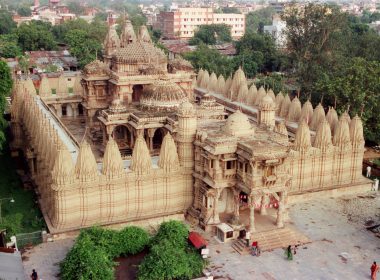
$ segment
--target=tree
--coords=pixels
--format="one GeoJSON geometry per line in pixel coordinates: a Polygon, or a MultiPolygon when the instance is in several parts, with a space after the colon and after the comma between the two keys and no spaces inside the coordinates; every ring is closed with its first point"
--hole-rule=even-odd
{"type": "Polygon", "coordinates": [[[258,32],[260,26],[269,25],[272,23],[272,17],[275,13],[275,10],[271,7],[265,7],[267,8],[263,8],[256,11],[251,12],[246,15],[246,32],[258,32]]]}
{"type": "Polygon", "coordinates": [[[189,232],[189,231],[185,224],[181,222],[173,220],[165,222],[163,222],[160,226],[158,231],[156,235],[153,239],[152,244],[154,244],[158,243],[163,240],[168,240],[174,245],[177,247],[184,247],[186,244],[189,232]]]}
{"type": "Polygon", "coordinates": [[[349,108],[350,114],[353,116],[357,114],[362,116],[364,123],[364,131],[366,139],[380,144],[380,118],[378,113],[380,110],[380,62],[376,61],[368,61],[363,58],[354,58],[346,60],[338,69],[332,73],[326,72],[320,76],[315,86],[315,91],[320,94],[324,94],[324,105],[336,106],[337,110],[341,112],[349,108]]]}
{"type": "Polygon", "coordinates": [[[149,280],[153,279],[157,280],[178,279],[192,279],[201,275],[204,264],[203,260],[200,255],[200,254],[190,248],[177,247],[167,238],[152,246],[149,255],[147,255],[139,267],[138,274],[138,280],[149,280]]]}
{"type": "MultiPolygon", "coordinates": [[[[262,71],[278,71],[281,67],[284,62],[283,55],[280,54],[276,47],[274,39],[270,35],[266,34],[260,34],[252,32],[247,32],[240,40],[236,42],[236,48],[238,56],[242,56],[247,59],[244,59],[244,63],[250,63],[250,60],[253,60],[257,65],[257,70],[262,71]]],[[[255,74],[253,70],[249,75],[255,74]]]]}
{"type": "Polygon", "coordinates": [[[207,45],[202,44],[197,47],[195,51],[183,54],[183,58],[191,62],[191,63],[196,70],[197,71],[202,68],[210,72],[214,72],[218,75],[222,74],[225,78],[233,73],[235,69],[235,65],[234,60],[226,56],[220,54],[217,50],[209,48],[207,45]]]}
{"type": "Polygon", "coordinates": [[[87,64],[96,59],[96,56],[101,54],[102,47],[100,43],[96,40],[90,37],[90,36],[86,31],[74,29],[68,32],[65,37],[65,41],[69,44],[71,54],[77,57],[79,63],[79,67],[83,68],[87,64]]]}
{"type": "Polygon", "coordinates": [[[61,279],[66,280],[100,279],[106,280],[110,280],[114,279],[113,262],[105,251],[100,248],[95,246],[89,235],[82,232],[77,241],[69,252],[65,258],[64,262],[61,263],[61,271],[60,275],[61,279]]]}
{"type": "Polygon", "coordinates": [[[17,38],[18,37],[13,34],[3,34],[5,35],[0,35],[0,56],[6,58],[13,58],[18,56],[22,54],[22,50],[21,49],[18,45],[17,38]]]}
{"type": "MultiPolygon", "coordinates": [[[[11,73],[11,71],[6,62],[2,61],[0,61],[0,113],[5,111],[6,107],[6,97],[9,96],[12,88],[13,83],[11,73]]],[[[4,120],[4,115],[1,113],[0,116],[0,149],[1,151],[5,142],[5,134],[4,132],[7,125],[7,123],[5,119],[4,120]]]]}
{"type": "Polygon", "coordinates": [[[230,42],[232,41],[231,32],[231,27],[225,24],[211,24],[209,25],[203,25],[199,26],[198,30],[195,32],[193,38],[190,39],[189,44],[192,45],[198,45],[202,43],[209,45],[214,45],[217,43],[230,42]]]}
{"type": "Polygon", "coordinates": [[[12,16],[9,12],[3,9],[0,9],[0,34],[8,34],[12,32],[17,26],[15,22],[13,21],[12,16]]]}
{"type": "Polygon", "coordinates": [[[327,5],[308,4],[305,8],[300,8],[297,6],[291,6],[283,16],[283,20],[285,20],[287,27],[285,31],[287,44],[287,51],[295,69],[298,80],[302,87],[302,91],[306,93],[311,93],[313,84],[317,78],[324,70],[332,67],[338,58],[336,50],[340,48],[340,44],[332,38],[338,38],[334,35],[344,29],[346,20],[346,15],[340,12],[337,7],[331,7],[327,5]]]}
{"type": "Polygon", "coordinates": [[[241,14],[240,10],[238,8],[234,7],[224,7],[220,8],[214,11],[217,13],[234,14],[241,14]]]}
{"type": "Polygon", "coordinates": [[[22,23],[18,28],[16,32],[18,37],[18,42],[23,51],[29,51],[42,50],[40,49],[47,50],[54,50],[56,47],[56,42],[51,31],[51,24],[45,22],[32,20],[31,22],[27,23],[22,23]]]}
{"type": "Polygon", "coordinates": [[[31,10],[29,6],[27,5],[22,5],[17,9],[17,13],[21,16],[26,17],[31,16],[31,10]]]}
{"type": "Polygon", "coordinates": [[[80,15],[84,13],[84,7],[77,2],[73,1],[71,1],[67,3],[67,7],[69,8],[70,12],[76,14],[76,15],[80,15]]]}

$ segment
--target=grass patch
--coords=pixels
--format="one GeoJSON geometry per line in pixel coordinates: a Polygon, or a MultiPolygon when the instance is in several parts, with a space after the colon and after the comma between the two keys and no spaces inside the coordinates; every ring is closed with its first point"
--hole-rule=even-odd
{"type": "Polygon", "coordinates": [[[37,199],[33,191],[24,189],[20,178],[16,172],[16,167],[10,155],[10,150],[6,147],[0,155],[0,198],[5,198],[12,197],[14,200],[14,204],[7,200],[1,202],[1,209],[2,223],[0,223],[0,228],[6,228],[8,237],[15,234],[22,233],[27,233],[40,230],[47,227],[46,226],[37,203],[36,204],[37,199]]]}

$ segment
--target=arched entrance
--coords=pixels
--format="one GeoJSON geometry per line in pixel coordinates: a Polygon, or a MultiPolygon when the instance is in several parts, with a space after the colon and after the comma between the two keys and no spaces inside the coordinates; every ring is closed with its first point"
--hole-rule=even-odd
{"type": "Polygon", "coordinates": [[[232,213],[234,210],[234,204],[235,204],[233,192],[231,188],[224,188],[221,194],[220,195],[218,203],[218,212],[221,213],[232,213]]]}
{"type": "Polygon", "coordinates": [[[83,116],[84,112],[84,110],[83,105],[79,103],[78,106],[78,114],[79,116],[83,116]]]}
{"type": "Polygon", "coordinates": [[[159,150],[161,147],[164,135],[164,131],[163,133],[162,129],[157,129],[154,134],[152,141],[153,141],[153,149],[155,150],[159,150]]]}
{"type": "Polygon", "coordinates": [[[138,102],[140,101],[140,97],[143,91],[143,86],[141,85],[134,85],[132,89],[133,89],[132,96],[132,102],[138,102]]]}
{"type": "Polygon", "coordinates": [[[132,154],[132,135],[131,131],[127,127],[123,125],[119,125],[114,128],[113,133],[112,132],[113,137],[117,143],[120,151],[123,156],[129,155],[132,154]]]}

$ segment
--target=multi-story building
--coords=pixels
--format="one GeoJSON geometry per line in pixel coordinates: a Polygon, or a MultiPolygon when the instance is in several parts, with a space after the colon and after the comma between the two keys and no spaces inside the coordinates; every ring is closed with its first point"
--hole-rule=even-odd
{"type": "Polygon", "coordinates": [[[192,37],[199,26],[213,24],[225,24],[231,27],[231,34],[232,38],[237,39],[241,38],[244,34],[245,30],[245,15],[241,14],[234,14],[214,13],[213,8],[191,8],[185,7],[183,8],[179,8],[175,10],[167,12],[160,12],[157,17],[154,27],[163,31],[163,36],[166,38],[176,38],[187,39],[192,37]]]}
{"type": "Polygon", "coordinates": [[[269,34],[272,36],[276,43],[277,47],[284,47],[286,42],[286,37],[284,33],[284,32],[286,28],[286,22],[282,20],[281,19],[280,15],[276,14],[273,16],[273,20],[272,25],[270,25],[264,26],[264,32],[269,34]]]}

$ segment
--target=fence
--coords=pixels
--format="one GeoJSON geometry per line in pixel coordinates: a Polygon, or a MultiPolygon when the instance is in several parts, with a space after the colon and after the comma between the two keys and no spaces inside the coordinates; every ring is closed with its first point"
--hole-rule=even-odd
{"type": "Polygon", "coordinates": [[[28,245],[35,245],[41,243],[42,243],[42,231],[35,231],[37,232],[27,233],[17,234],[16,237],[17,245],[18,249],[21,249],[28,245]]]}

